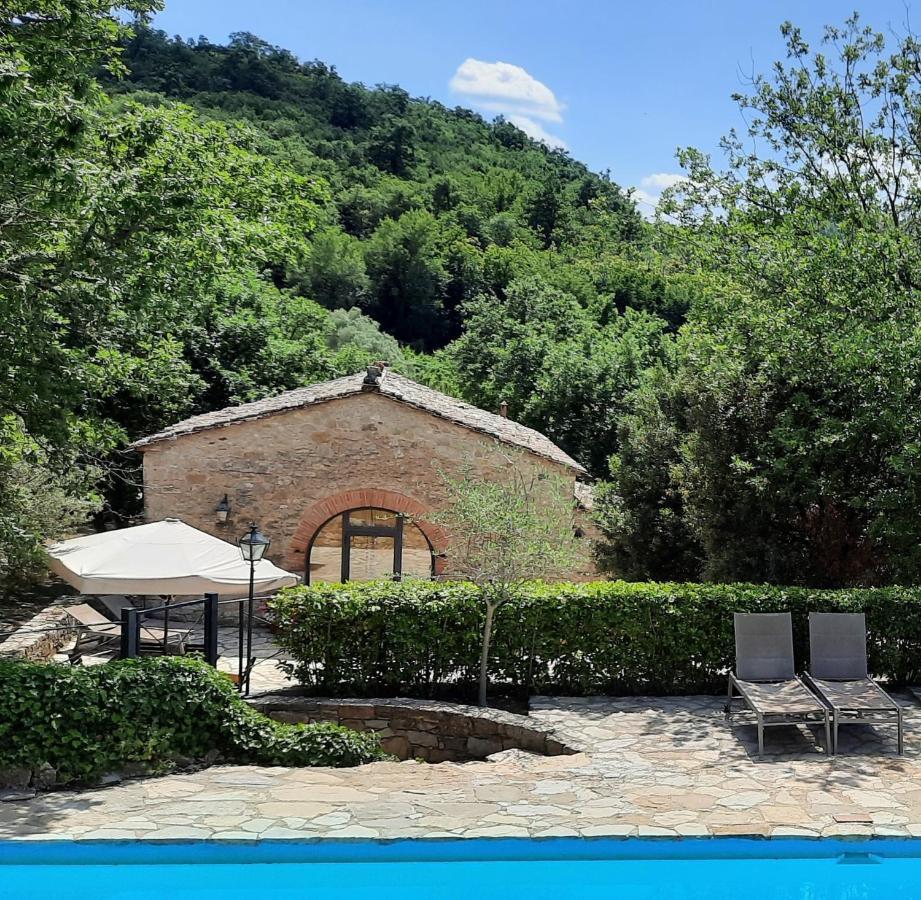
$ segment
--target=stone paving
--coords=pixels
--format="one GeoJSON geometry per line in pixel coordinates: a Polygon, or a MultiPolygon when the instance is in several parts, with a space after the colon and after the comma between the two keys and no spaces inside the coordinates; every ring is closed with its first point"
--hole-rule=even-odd
{"type": "MultiPolygon", "coordinates": [[[[273,691],[292,686],[294,683],[278,665],[284,658],[281,650],[277,646],[269,629],[257,626],[253,631],[252,655],[256,659],[251,675],[251,693],[255,694],[273,691]]],[[[233,673],[238,672],[238,628],[233,626],[219,626],[218,631],[218,668],[222,671],[233,673]]],[[[192,631],[191,640],[200,643],[204,641],[204,632],[202,626],[195,626],[192,631]]]]}
{"type": "Polygon", "coordinates": [[[517,836],[651,836],[738,835],[779,836],[884,835],[921,836],[921,708],[907,700],[906,757],[897,757],[892,729],[851,726],[842,729],[840,756],[827,759],[810,732],[794,726],[770,730],[765,760],[756,759],[754,727],[725,724],[720,698],[535,698],[531,714],[584,751],[570,756],[542,757],[507,750],[488,761],[431,765],[416,762],[378,763],[349,770],[217,767],[195,773],[129,781],[102,789],[44,794],[32,800],[0,803],[0,838],[161,839],[371,838],[517,836]]]}

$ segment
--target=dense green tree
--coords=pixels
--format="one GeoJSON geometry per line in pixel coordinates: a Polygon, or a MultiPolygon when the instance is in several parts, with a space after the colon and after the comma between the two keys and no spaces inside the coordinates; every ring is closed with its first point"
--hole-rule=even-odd
{"type": "MultiPolygon", "coordinates": [[[[113,4],[102,0],[78,0],[69,3],[56,0],[8,0],[0,10],[0,57],[4,66],[0,83],[0,178],[4,186],[0,202],[0,285],[7,291],[28,280],[41,265],[48,249],[53,246],[57,217],[80,199],[81,189],[78,168],[80,150],[100,95],[95,73],[100,67],[115,75],[123,72],[118,43],[128,30],[120,23],[113,4]]],[[[161,8],[158,0],[138,0],[121,6],[139,15],[161,8]]]]}
{"type": "Polygon", "coordinates": [[[468,304],[465,333],[450,349],[465,395],[484,408],[496,410],[504,400],[512,417],[547,434],[594,472],[604,473],[608,457],[616,450],[618,418],[625,397],[635,386],[643,370],[661,356],[665,322],[646,313],[631,311],[600,327],[572,296],[548,285],[537,277],[512,281],[501,304],[487,294],[468,304]]]}
{"type": "MultiPolygon", "coordinates": [[[[348,84],[325,62],[306,62],[245,32],[223,45],[176,39],[124,20],[103,0],[37,0],[0,9],[0,316],[0,571],[29,564],[40,539],[103,501],[118,507],[136,489],[117,448],[177,418],[357,370],[374,359],[490,410],[507,401],[512,417],[543,431],[607,482],[597,491],[606,565],[627,577],[743,579],[832,584],[916,580],[921,574],[921,400],[921,252],[918,240],[921,46],[911,34],[887,42],[854,19],[825,33],[826,49],[815,53],[793,25],[784,26],[789,56],[741,96],[752,141],[729,135],[723,170],[692,149],[680,154],[688,175],[661,204],[669,222],[642,223],[631,200],[611,179],[529,138],[512,124],[411,97],[399,87],[348,84]]],[[[141,16],[159,4],[138,0],[121,6],[141,16]]]]}
{"type": "Polygon", "coordinates": [[[398,370],[417,381],[451,396],[463,398],[465,393],[462,387],[460,374],[450,352],[450,347],[433,353],[420,353],[407,348],[403,350],[404,363],[396,365],[398,370]]]}
{"type": "MultiPolygon", "coordinates": [[[[114,116],[101,118],[87,146],[86,196],[70,221],[61,223],[58,253],[47,261],[42,278],[28,289],[31,306],[46,306],[46,337],[62,356],[63,363],[43,374],[68,386],[49,398],[59,416],[73,412],[91,420],[109,414],[117,425],[120,407],[105,404],[110,390],[125,394],[119,380],[96,381],[89,392],[81,389],[81,371],[91,377],[116,371],[109,363],[113,352],[145,358],[165,333],[182,340],[185,329],[208,316],[210,307],[233,280],[281,266],[286,256],[297,257],[303,236],[317,220],[317,188],[304,179],[266,163],[248,149],[246,132],[231,133],[219,123],[198,123],[187,108],[141,108],[129,103],[121,105],[114,116]],[[69,389],[74,395],[71,406],[66,404],[69,389]]],[[[175,379],[158,392],[169,399],[168,414],[179,412],[183,403],[174,399],[175,379]]],[[[162,406],[154,404],[143,427],[148,428],[161,421],[162,406]]],[[[153,377],[162,370],[152,366],[135,368],[153,377]]]]}
{"type": "Polygon", "coordinates": [[[327,321],[327,313],[313,301],[287,292],[281,292],[254,274],[216,286],[209,302],[183,331],[183,355],[203,386],[191,399],[195,411],[205,411],[252,400],[329,377],[334,373],[324,338],[327,321]]]}
{"type": "Polygon", "coordinates": [[[606,175],[595,175],[560,151],[551,151],[500,119],[491,125],[467,109],[448,110],[436,102],[412,99],[404,90],[389,85],[372,89],[344,83],[334,69],[321,62],[298,63],[290,54],[251,35],[235,34],[227,47],[203,41],[170,40],[160,32],[141,29],[126,44],[129,80],[109,83],[112,91],[131,92],[144,103],[157,103],[159,93],[191,103],[204,116],[227,121],[247,120],[260,132],[260,152],[301,173],[328,181],[333,196],[325,225],[338,227],[360,242],[369,282],[364,282],[355,247],[342,239],[336,227],[321,228],[301,270],[293,273],[295,288],[330,308],[360,306],[400,341],[429,349],[442,347],[460,333],[460,307],[484,289],[483,275],[490,246],[571,249],[575,256],[554,262],[556,269],[573,268],[580,253],[588,259],[646,239],[633,203],[606,175]]]}
{"type": "Polygon", "coordinates": [[[702,575],[703,553],[686,520],[680,481],[676,474],[681,462],[680,447],[686,426],[684,397],[674,373],[672,356],[668,354],[665,361],[649,368],[643,373],[635,390],[624,399],[624,411],[618,419],[618,449],[610,459],[610,480],[600,481],[595,490],[594,504],[595,518],[606,538],[597,545],[598,561],[603,569],[628,580],[647,580],[694,581],[702,575]]]}
{"type": "Polygon", "coordinates": [[[315,300],[328,309],[349,309],[362,305],[367,301],[370,283],[367,276],[361,244],[358,240],[336,228],[326,228],[314,235],[304,259],[297,264],[289,277],[290,282],[301,293],[315,300]]]}
{"type": "Polygon", "coordinates": [[[335,353],[335,360],[337,367],[353,373],[377,361],[383,361],[401,371],[407,371],[411,366],[398,342],[391,336],[381,331],[377,323],[354,307],[348,310],[340,309],[333,312],[325,319],[324,336],[327,347],[335,353]]]}
{"type": "Polygon", "coordinates": [[[525,219],[528,225],[538,236],[544,248],[549,248],[555,243],[563,243],[564,231],[567,225],[566,208],[562,195],[561,187],[555,179],[551,178],[537,185],[526,201],[524,209],[525,219]]]}
{"type": "MultiPolygon", "coordinates": [[[[777,64],[771,77],[757,77],[752,94],[738,99],[749,112],[753,144],[767,149],[753,155],[733,135],[726,142],[729,170],[716,171],[701,154],[687,151],[688,180],[676,191],[667,210],[685,224],[666,235],[689,266],[715,273],[722,286],[697,300],[679,335],[672,372],[661,376],[658,403],[640,395],[614,470],[622,524],[615,529],[615,543],[639,549],[649,522],[666,511],[679,517],[702,552],[702,573],[709,578],[840,584],[916,580],[921,574],[921,516],[917,486],[921,472],[921,298],[918,294],[917,173],[921,160],[913,125],[921,111],[914,84],[921,69],[918,43],[909,35],[887,54],[883,37],[861,27],[855,16],[841,29],[829,28],[824,37],[833,54],[813,53],[797,29],[785,25],[790,62],[777,64]],[[651,475],[643,488],[633,485],[644,467],[651,475]]],[[[634,571],[658,575],[655,555],[637,561],[634,571]]]]}
{"type": "Polygon", "coordinates": [[[42,445],[25,433],[15,418],[7,417],[0,421],[0,581],[14,583],[27,580],[43,561],[41,549],[43,540],[84,522],[100,506],[100,499],[93,489],[98,471],[84,465],[62,465],[61,459],[50,460],[42,445]]]}
{"type": "MultiPolygon", "coordinates": [[[[4,185],[0,197],[0,578],[21,574],[36,562],[41,539],[64,528],[94,505],[87,469],[73,466],[80,429],[74,426],[72,410],[87,389],[79,371],[69,371],[69,348],[56,339],[64,286],[52,277],[69,236],[68,229],[87,197],[88,167],[85,146],[93,141],[92,131],[100,95],[94,74],[101,67],[114,74],[121,71],[118,42],[126,33],[112,3],[95,0],[34,0],[24,3],[12,1],[0,8],[0,181],[4,185]]],[[[139,16],[160,7],[157,1],[121,4],[139,16]]]]}
{"type": "MultiPolygon", "coordinates": [[[[0,348],[0,414],[18,416],[27,431],[62,438],[67,426],[57,408],[57,397],[80,392],[66,389],[56,377],[64,363],[64,349],[45,338],[49,322],[57,318],[53,272],[68,241],[69,228],[87,196],[87,181],[93,179],[86,158],[85,144],[93,141],[92,127],[100,95],[94,75],[100,66],[115,74],[121,71],[118,43],[125,33],[111,3],[93,0],[65,3],[54,0],[6,3],[0,10],[0,154],[0,348]]],[[[158,2],[124,4],[138,15],[160,7],[158,2]]]]}
{"type": "Polygon", "coordinates": [[[442,341],[446,322],[445,300],[450,278],[442,251],[440,230],[436,218],[426,211],[409,211],[397,219],[385,219],[369,240],[366,252],[366,266],[374,287],[368,310],[389,333],[404,341],[413,341],[428,349],[442,341]]]}
{"type": "MultiPolygon", "coordinates": [[[[194,409],[209,387],[194,364],[191,341],[226,287],[270,271],[283,278],[287,263],[302,254],[305,239],[319,219],[325,197],[319,184],[257,156],[251,130],[198,120],[188,108],[110,102],[94,86],[92,75],[101,64],[116,71],[118,42],[125,31],[109,3],[45,3],[3,12],[0,50],[11,77],[2,79],[4,139],[0,162],[13,189],[0,200],[5,205],[0,240],[0,411],[3,423],[0,459],[4,478],[18,478],[24,490],[5,490],[0,498],[0,543],[19,531],[23,543],[15,560],[29,556],[43,530],[36,523],[54,524],[38,507],[39,493],[61,498],[61,508],[83,508],[89,472],[98,468],[119,444],[194,409]]],[[[280,386],[262,359],[257,366],[260,392],[280,386]]],[[[279,367],[287,384],[299,369],[287,363],[279,367]]],[[[14,554],[6,546],[1,552],[13,566],[14,554]]]]}
{"type": "Polygon", "coordinates": [[[412,124],[404,119],[391,115],[386,115],[379,123],[370,129],[369,135],[368,154],[371,161],[385,171],[396,176],[404,176],[408,173],[413,161],[414,155],[413,149],[416,138],[415,130],[412,124]]]}

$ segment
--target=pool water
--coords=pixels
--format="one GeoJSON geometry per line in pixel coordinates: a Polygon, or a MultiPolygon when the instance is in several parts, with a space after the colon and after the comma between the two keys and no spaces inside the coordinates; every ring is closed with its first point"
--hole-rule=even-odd
{"type": "Polygon", "coordinates": [[[773,839],[612,840],[567,838],[542,840],[506,839],[370,842],[351,841],[222,843],[56,842],[0,842],[0,898],[22,900],[73,898],[152,900],[267,900],[305,898],[483,900],[572,900],[610,898],[621,900],[846,900],[921,900],[921,839],[876,839],[860,841],[773,839]]]}

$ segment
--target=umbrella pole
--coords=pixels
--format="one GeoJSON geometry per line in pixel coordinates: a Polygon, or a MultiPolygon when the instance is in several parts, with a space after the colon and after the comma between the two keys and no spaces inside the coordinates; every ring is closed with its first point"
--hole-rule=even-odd
{"type": "Polygon", "coordinates": [[[168,649],[169,609],[172,599],[172,594],[165,597],[164,610],[163,648],[161,653],[164,655],[168,655],[168,649]]]}

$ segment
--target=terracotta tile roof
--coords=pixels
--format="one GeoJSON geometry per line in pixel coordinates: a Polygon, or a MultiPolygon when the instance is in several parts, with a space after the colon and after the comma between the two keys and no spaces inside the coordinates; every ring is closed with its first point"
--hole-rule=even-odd
{"type": "Polygon", "coordinates": [[[320,403],[372,391],[493,437],[507,444],[524,449],[573,469],[580,474],[587,474],[585,469],[544,435],[515,421],[470,405],[387,370],[375,385],[365,384],[365,372],[293,390],[257,401],[226,408],[189,418],[131,444],[131,449],[142,450],[156,443],[211,429],[261,418],[320,403]]]}

